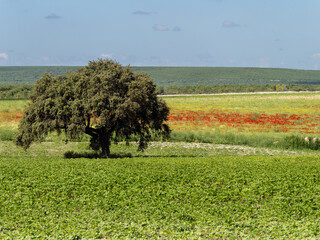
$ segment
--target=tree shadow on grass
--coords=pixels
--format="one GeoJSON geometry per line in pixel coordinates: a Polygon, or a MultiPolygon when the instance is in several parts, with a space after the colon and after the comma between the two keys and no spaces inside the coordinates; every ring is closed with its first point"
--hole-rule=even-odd
{"type": "Polygon", "coordinates": [[[83,152],[79,153],[72,151],[68,151],[64,153],[64,158],[68,159],[83,158],[93,159],[106,158],[130,158],[132,157],[131,153],[124,153],[110,154],[110,156],[106,157],[102,157],[100,153],[96,152],[83,152]]]}
{"type": "Polygon", "coordinates": [[[141,154],[143,153],[131,155],[133,154],[126,152],[109,154],[111,155],[108,157],[104,157],[98,152],[82,152],[68,151],[64,153],[64,158],[67,159],[85,158],[90,159],[105,159],[109,158],[110,159],[131,158],[162,158],[160,157],[171,158],[184,157],[193,158],[204,157],[203,155],[195,154],[182,154],[184,153],[178,154],[141,154]]]}
{"type": "Polygon", "coordinates": [[[137,155],[133,157],[146,158],[176,158],[180,157],[195,158],[203,157],[205,156],[201,156],[193,154],[187,155],[189,154],[176,154],[164,155],[159,154],[155,155],[137,155]]]}
{"type": "Polygon", "coordinates": [[[90,159],[111,159],[130,158],[157,158],[164,157],[169,158],[186,157],[190,158],[195,157],[195,158],[200,156],[196,155],[192,155],[184,154],[178,155],[180,154],[164,155],[159,154],[155,155],[139,155],[139,154],[134,156],[133,157],[131,153],[118,153],[112,154],[108,157],[102,157],[99,153],[91,152],[79,152],[79,153],[72,151],[68,151],[64,153],[64,158],[67,159],[85,158],[90,159]]]}

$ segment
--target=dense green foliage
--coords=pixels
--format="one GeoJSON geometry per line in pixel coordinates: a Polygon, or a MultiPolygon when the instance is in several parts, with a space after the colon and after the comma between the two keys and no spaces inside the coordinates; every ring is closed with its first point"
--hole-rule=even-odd
{"type": "Polygon", "coordinates": [[[115,137],[115,141],[124,140],[128,143],[134,137],[138,136],[140,150],[145,149],[152,133],[166,136],[170,133],[168,125],[164,124],[170,111],[163,100],[157,98],[155,87],[151,78],[146,73],[133,73],[129,67],[123,67],[118,63],[108,60],[89,61],[88,66],[81,68],[77,71],[55,77],[51,74],[45,74],[36,82],[30,103],[26,108],[19,125],[19,133],[16,139],[16,144],[27,149],[33,141],[40,141],[49,133],[55,131],[59,132],[64,131],[68,140],[77,140],[84,133],[91,137],[90,146],[95,150],[101,150],[102,156],[110,156],[111,137],[115,137]]]}
{"type": "MultiPolygon", "coordinates": [[[[176,85],[176,86],[195,85],[204,85],[208,86],[217,85],[266,85],[283,84],[287,85],[294,84],[303,84],[316,85],[320,84],[320,71],[310,70],[283,69],[265,68],[245,68],[211,67],[132,67],[133,72],[147,72],[154,80],[155,84],[165,87],[176,85]]],[[[61,67],[48,66],[44,67],[0,67],[0,84],[32,84],[41,77],[44,72],[52,72],[54,76],[57,76],[65,73],[71,70],[75,70],[79,67],[61,67]]]]}
{"type": "Polygon", "coordinates": [[[5,156],[0,158],[0,239],[7,239],[100,239],[104,238],[121,239],[136,238],[151,239],[159,238],[172,239],[212,239],[216,238],[245,239],[317,239],[320,235],[320,196],[319,185],[320,158],[313,156],[305,157],[265,156],[245,157],[165,158],[97,159],[64,159],[57,157],[29,157],[5,156]]]}

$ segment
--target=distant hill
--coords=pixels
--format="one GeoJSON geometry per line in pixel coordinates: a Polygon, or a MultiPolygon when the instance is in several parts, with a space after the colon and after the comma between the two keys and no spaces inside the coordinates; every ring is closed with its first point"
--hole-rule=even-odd
{"type": "MultiPolygon", "coordinates": [[[[252,85],[297,84],[320,85],[320,71],[310,70],[283,69],[271,68],[239,68],[217,67],[132,67],[132,71],[142,71],[146,72],[153,77],[156,84],[165,87],[171,86],[200,85],[252,85]]],[[[79,67],[63,66],[43,66],[39,67],[0,67],[0,84],[33,84],[45,72],[52,72],[55,76],[60,75],[72,70],[75,70],[79,67]]]]}
{"type": "Polygon", "coordinates": [[[61,66],[40,66],[42,67],[34,66],[26,66],[28,67],[22,66],[13,67],[0,67],[0,84],[14,84],[12,85],[21,84],[32,84],[43,75],[43,73],[47,72],[51,72],[56,76],[61,75],[67,72],[73,70],[75,70],[79,67],[61,66]]]}
{"type": "Polygon", "coordinates": [[[306,84],[311,85],[316,84],[320,84],[320,71],[308,70],[283,69],[269,68],[240,68],[218,67],[134,67],[133,70],[138,71],[144,71],[150,74],[155,80],[156,84],[163,86],[178,85],[176,86],[193,85],[246,85],[291,84],[306,84]]]}

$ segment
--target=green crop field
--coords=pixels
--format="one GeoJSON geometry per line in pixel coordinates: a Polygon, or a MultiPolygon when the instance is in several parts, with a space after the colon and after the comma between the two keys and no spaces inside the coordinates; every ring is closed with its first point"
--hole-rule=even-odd
{"type": "MultiPolygon", "coordinates": [[[[152,76],[156,84],[160,86],[166,87],[174,85],[178,86],[193,85],[250,85],[299,84],[320,85],[320,71],[287,69],[257,68],[234,68],[212,67],[132,67],[133,71],[139,72],[140,71],[146,72],[152,76]]],[[[55,75],[61,75],[68,71],[77,69],[77,67],[68,67],[45,66],[41,67],[0,67],[0,84],[33,84],[45,72],[51,72],[55,75]]]]}
{"type": "MultiPolygon", "coordinates": [[[[67,145],[52,143],[36,144],[26,153],[15,147],[9,142],[0,142],[0,239],[159,239],[243,239],[318,239],[320,235],[319,215],[320,211],[320,156],[223,156],[219,155],[199,157],[182,155],[185,146],[176,146],[177,156],[161,156],[161,151],[157,150],[160,156],[145,155],[119,159],[87,159],[83,158],[65,159],[61,156],[67,145]]],[[[84,149],[84,143],[72,143],[67,146],[80,151],[84,149]]],[[[112,151],[121,151],[121,146],[114,146],[112,151]]]]}

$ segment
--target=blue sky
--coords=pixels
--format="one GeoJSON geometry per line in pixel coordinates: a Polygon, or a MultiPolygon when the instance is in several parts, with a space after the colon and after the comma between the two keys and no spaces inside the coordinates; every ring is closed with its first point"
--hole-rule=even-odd
{"type": "Polygon", "coordinates": [[[0,66],[80,65],[86,65],[88,61],[100,58],[111,58],[124,65],[141,66],[214,66],[237,67],[264,67],[310,69],[320,69],[320,35],[319,26],[320,0],[152,0],[0,0],[0,66]]]}

